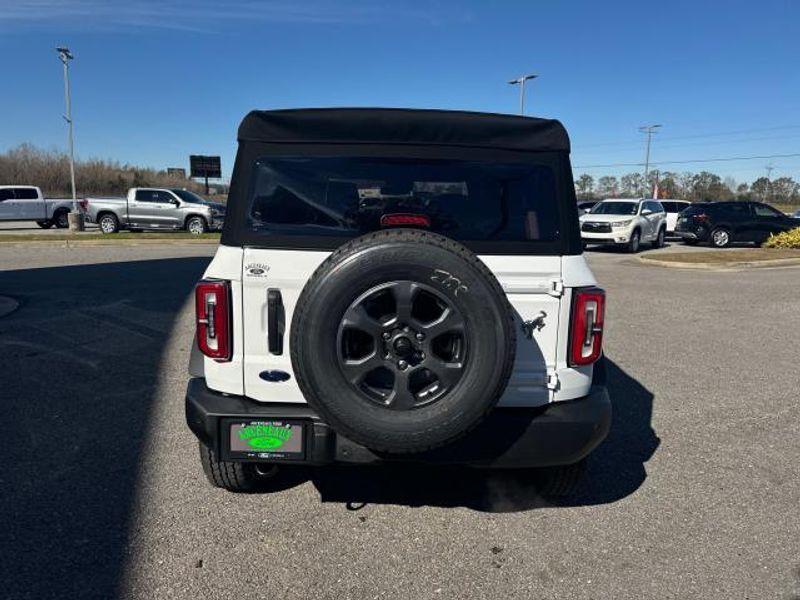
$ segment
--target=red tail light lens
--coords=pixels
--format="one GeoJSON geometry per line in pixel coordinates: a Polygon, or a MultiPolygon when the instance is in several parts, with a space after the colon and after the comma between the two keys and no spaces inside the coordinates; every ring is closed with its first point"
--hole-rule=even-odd
{"type": "Polygon", "coordinates": [[[412,214],[399,213],[395,214],[388,214],[381,216],[380,222],[381,226],[413,226],[430,228],[431,222],[428,216],[420,214],[412,214]]]}
{"type": "Polygon", "coordinates": [[[231,357],[231,316],[230,287],[228,281],[213,281],[203,280],[197,284],[195,291],[196,315],[196,331],[198,346],[203,354],[220,362],[230,361],[231,357]]]}
{"type": "Polygon", "coordinates": [[[708,221],[708,217],[709,216],[704,213],[700,213],[702,214],[693,215],[692,217],[693,221],[698,222],[706,222],[708,221]]]}
{"type": "Polygon", "coordinates": [[[569,366],[575,366],[588,365],[597,360],[601,355],[605,305],[605,291],[599,288],[592,287],[590,288],[577,288],[573,294],[570,337],[569,358],[569,366]]]}

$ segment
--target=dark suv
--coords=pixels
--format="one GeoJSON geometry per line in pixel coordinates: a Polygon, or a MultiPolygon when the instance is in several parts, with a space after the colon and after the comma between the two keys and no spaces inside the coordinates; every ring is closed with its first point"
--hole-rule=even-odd
{"type": "Polygon", "coordinates": [[[707,241],[713,246],[722,248],[728,246],[733,242],[753,242],[759,245],[772,235],[797,227],[797,221],[770,206],[759,202],[739,201],[718,202],[694,204],[680,213],[675,231],[686,243],[691,245],[707,241]]]}

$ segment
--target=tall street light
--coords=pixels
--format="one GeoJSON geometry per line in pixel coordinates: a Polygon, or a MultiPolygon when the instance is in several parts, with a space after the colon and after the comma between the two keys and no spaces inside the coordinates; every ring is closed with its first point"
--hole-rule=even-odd
{"type": "Polygon", "coordinates": [[[640,131],[646,134],[646,153],[645,160],[644,183],[645,190],[649,189],[648,179],[649,169],[651,138],[658,128],[663,126],[659,124],[655,124],[651,125],[646,125],[639,128],[640,131]]]}
{"type": "Polygon", "coordinates": [[[71,115],[71,102],[69,76],[69,63],[74,57],[69,48],[62,46],[56,48],[63,66],[65,91],[66,114],[64,118],[68,124],[68,139],[70,159],[70,164],[71,186],[73,206],[72,211],[77,213],[77,204],[75,178],[74,163],[73,121],[71,115]]]}
{"type": "Polygon", "coordinates": [[[511,80],[507,82],[512,85],[520,85],[520,114],[523,115],[525,114],[524,106],[525,100],[525,85],[526,81],[539,77],[535,74],[527,74],[511,80]]]}

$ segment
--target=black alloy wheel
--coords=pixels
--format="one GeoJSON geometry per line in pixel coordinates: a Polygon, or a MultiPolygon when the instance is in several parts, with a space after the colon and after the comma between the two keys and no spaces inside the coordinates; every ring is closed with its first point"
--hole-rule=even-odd
{"type": "Polygon", "coordinates": [[[357,298],[346,310],[339,325],[337,344],[340,367],[345,377],[355,390],[371,401],[390,410],[407,411],[430,405],[445,396],[461,379],[467,360],[467,343],[465,320],[456,306],[444,295],[430,286],[414,281],[393,281],[374,287],[357,298]]]}

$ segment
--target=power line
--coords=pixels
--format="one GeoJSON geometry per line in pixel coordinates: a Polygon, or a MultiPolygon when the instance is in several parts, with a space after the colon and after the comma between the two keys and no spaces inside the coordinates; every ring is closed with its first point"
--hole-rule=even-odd
{"type": "MultiPolygon", "coordinates": [[[[659,143],[659,149],[681,149],[689,147],[704,147],[725,145],[727,146],[748,144],[754,142],[796,139],[800,136],[800,132],[795,134],[775,136],[741,138],[733,140],[720,140],[695,142],[667,143],[659,143]]],[[[601,154],[608,155],[609,150],[599,150],[587,152],[583,152],[583,145],[578,150],[583,155],[589,155],[589,156],[601,154]]],[[[639,148],[641,145],[641,141],[635,143],[631,143],[630,146],[639,148]]],[[[670,138],[662,137],[661,140],[665,140],[670,138]]]]}
{"type": "MultiPolygon", "coordinates": [[[[698,163],[721,162],[752,160],[760,160],[776,158],[781,158],[800,157],[800,153],[790,153],[788,154],[762,155],[758,156],[722,157],[703,159],[675,160],[669,161],[658,161],[650,162],[651,165],[680,164],[698,163]]],[[[576,169],[603,168],[645,166],[641,161],[634,163],[615,163],[592,165],[587,165],[573,166],[576,169]]]]}
{"type": "MultiPolygon", "coordinates": [[[[782,125],[763,128],[754,128],[710,133],[686,135],[682,136],[665,136],[660,139],[665,140],[695,139],[709,137],[716,137],[749,133],[754,133],[766,131],[774,131],[790,129],[800,129],[800,125],[782,125]]],[[[581,148],[608,146],[629,145],[639,145],[642,141],[633,139],[629,141],[616,141],[587,144],[580,144],[581,148]]]]}

